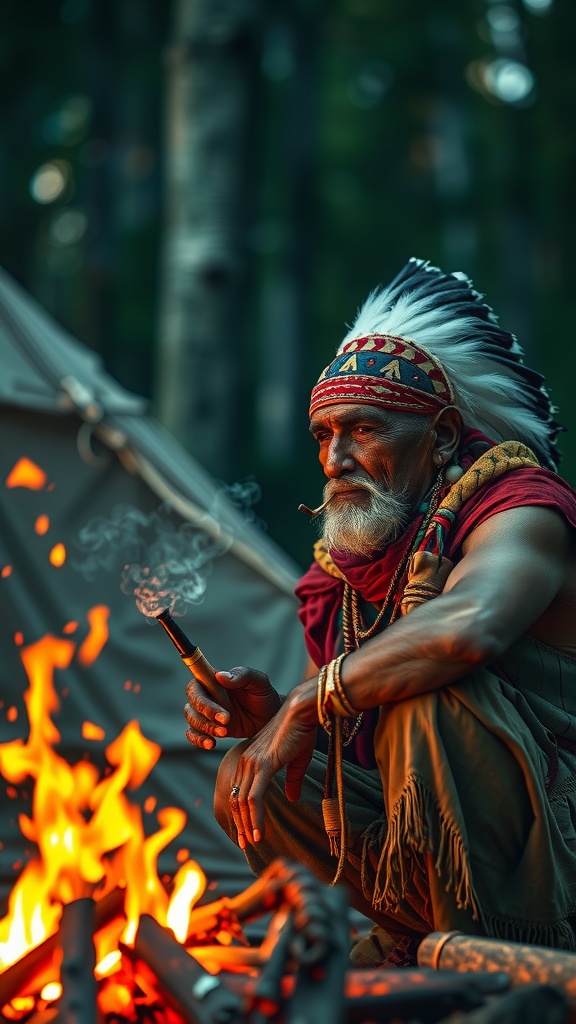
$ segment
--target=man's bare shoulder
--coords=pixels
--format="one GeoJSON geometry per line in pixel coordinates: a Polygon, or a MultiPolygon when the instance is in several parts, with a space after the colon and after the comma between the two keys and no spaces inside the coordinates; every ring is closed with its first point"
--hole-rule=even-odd
{"type": "MultiPolygon", "coordinates": [[[[544,585],[551,579],[557,580],[558,586],[552,586],[554,593],[551,600],[535,619],[528,631],[532,635],[572,656],[576,656],[576,531],[558,511],[547,507],[527,505],[497,513],[474,529],[465,540],[462,548],[464,559],[485,559],[497,575],[511,571],[521,576],[525,565],[526,579],[530,578],[532,569],[539,566],[538,573],[544,585]]],[[[519,591],[517,600],[523,600],[519,591]]]]}

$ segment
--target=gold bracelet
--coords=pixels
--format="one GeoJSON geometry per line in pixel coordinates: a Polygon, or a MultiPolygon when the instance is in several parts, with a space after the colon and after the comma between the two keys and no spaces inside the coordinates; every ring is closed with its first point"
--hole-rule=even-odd
{"type": "Polygon", "coordinates": [[[336,692],[340,702],[347,711],[350,717],[357,717],[360,713],[351,703],[346,693],[341,677],[341,667],[346,653],[337,658],[334,664],[334,683],[336,692]]]}
{"type": "Polygon", "coordinates": [[[347,718],[354,717],[358,717],[359,713],[351,704],[347,697],[341,680],[340,671],[340,666],[346,654],[342,654],[328,664],[326,673],[325,690],[323,705],[324,710],[328,704],[335,715],[347,718]]]}
{"type": "Polygon", "coordinates": [[[330,707],[335,716],[342,718],[350,718],[354,716],[340,701],[335,691],[333,691],[326,695],[329,700],[330,707]]]}

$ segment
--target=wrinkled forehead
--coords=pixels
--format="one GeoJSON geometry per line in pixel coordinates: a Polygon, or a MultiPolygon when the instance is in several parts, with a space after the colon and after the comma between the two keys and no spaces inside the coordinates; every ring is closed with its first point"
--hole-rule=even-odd
{"type": "Polygon", "coordinates": [[[356,402],[339,402],[327,403],[315,409],[310,416],[310,429],[313,433],[316,427],[333,426],[343,427],[352,426],[357,423],[368,422],[394,429],[397,431],[404,430],[412,432],[420,427],[425,428],[431,416],[424,414],[416,414],[402,410],[393,409],[365,401],[356,402]]]}

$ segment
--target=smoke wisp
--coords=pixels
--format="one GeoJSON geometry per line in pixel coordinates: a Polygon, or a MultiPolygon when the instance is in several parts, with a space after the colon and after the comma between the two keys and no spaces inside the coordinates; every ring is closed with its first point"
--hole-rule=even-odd
{"type": "Polygon", "coordinates": [[[213,509],[205,516],[212,526],[209,531],[202,529],[202,523],[177,522],[170,505],[164,504],[150,514],[127,504],[117,504],[109,517],[95,516],[79,531],[74,545],[79,555],[71,558],[71,565],[92,582],[100,571],[119,572],[121,592],[134,597],[137,607],[145,616],[154,617],[167,607],[173,615],[183,615],[188,605],[199,603],[203,600],[214,559],[224,554],[233,542],[229,526],[219,533],[213,526],[220,522],[222,504],[227,500],[249,522],[260,526],[252,507],[260,498],[260,488],[253,480],[223,488],[217,493],[213,509]]]}

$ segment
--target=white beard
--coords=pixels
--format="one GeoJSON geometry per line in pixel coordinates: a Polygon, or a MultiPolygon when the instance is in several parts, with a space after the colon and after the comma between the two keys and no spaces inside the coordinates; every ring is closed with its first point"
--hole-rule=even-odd
{"type": "Polygon", "coordinates": [[[341,492],[338,480],[330,480],[324,489],[324,498],[329,502],[321,518],[322,536],[327,548],[347,554],[366,556],[382,549],[397,539],[411,521],[412,509],[404,491],[397,494],[370,479],[355,479],[350,474],[344,482],[348,487],[353,484],[366,490],[369,499],[361,506],[341,492]]]}

